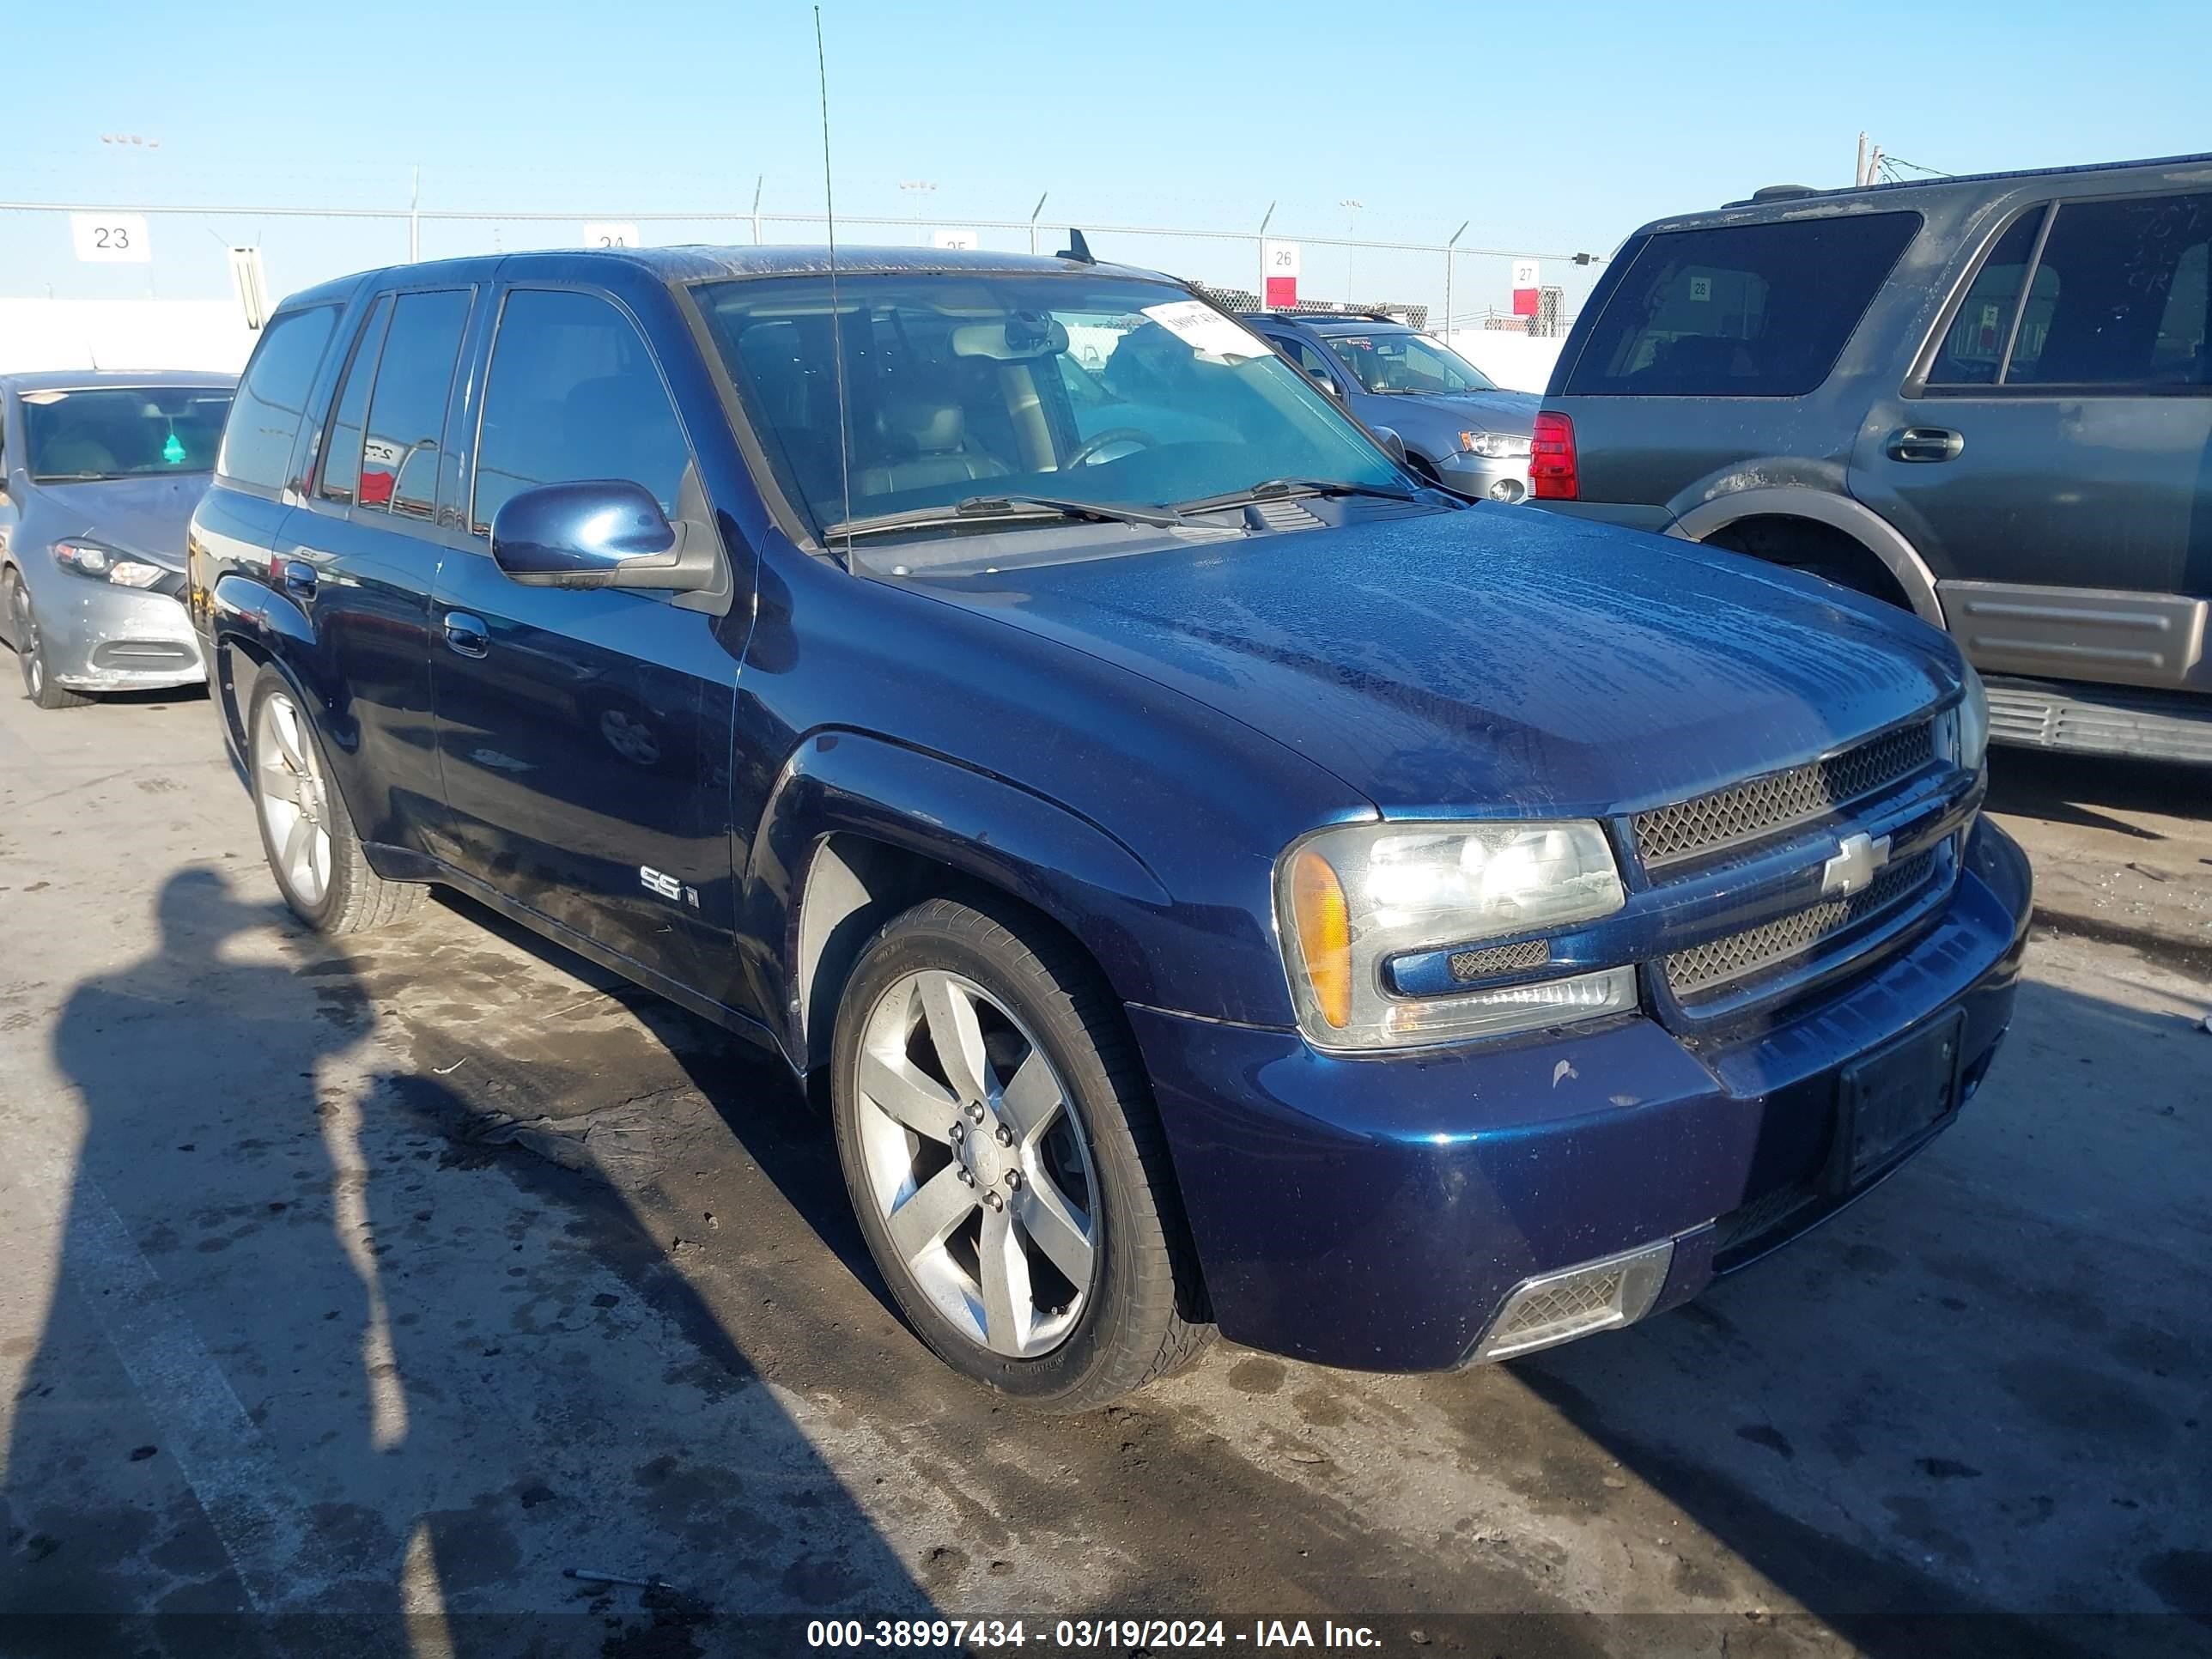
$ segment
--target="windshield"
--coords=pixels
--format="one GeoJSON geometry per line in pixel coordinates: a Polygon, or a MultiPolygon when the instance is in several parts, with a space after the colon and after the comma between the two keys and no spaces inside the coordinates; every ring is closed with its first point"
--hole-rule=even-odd
{"type": "Polygon", "coordinates": [[[1450,393],[1497,390],[1495,383],[1450,349],[1409,330],[1328,337],[1327,343],[1368,392],[1378,393],[1403,392],[1450,393]]]}
{"type": "MultiPolygon", "coordinates": [[[[809,515],[814,530],[980,498],[1038,497],[1150,510],[1236,492],[1270,479],[1315,479],[1400,490],[1407,481],[1375,443],[1243,325],[1169,284],[1104,274],[841,274],[835,336],[827,277],[742,279],[700,290],[717,344],[787,494],[809,515]],[[841,459],[836,340],[841,337],[849,419],[841,459]],[[842,472],[849,465],[850,509],[842,472]]],[[[958,535],[966,526],[922,513],[901,537],[958,535]]]]}
{"type": "Polygon", "coordinates": [[[103,387],[69,391],[41,390],[21,393],[29,471],[39,481],[110,478],[156,473],[209,471],[212,465],[233,394],[227,386],[103,387]]]}

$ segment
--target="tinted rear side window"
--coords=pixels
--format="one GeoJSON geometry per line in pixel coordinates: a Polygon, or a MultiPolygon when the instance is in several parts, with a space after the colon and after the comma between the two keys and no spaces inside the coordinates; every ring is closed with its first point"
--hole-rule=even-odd
{"type": "Polygon", "coordinates": [[[360,470],[357,505],[428,520],[434,516],[440,445],[448,397],[471,300],[466,289],[404,294],[396,299],[372,397],[360,470]]]}
{"type": "Polygon", "coordinates": [[[2212,245],[2212,192],[2063,204],[2045,245],[2004,384],[2126,388],[2193,388],[2212,385],[2212,354],[2207,353],[2208,245],[2212,245]]]}
{"type": "Polygon", "coordinates": [[[359,476],[368,399],[390,318],[392,300],[389,295],[380,296],[356,345],[336,407],[322,467],[320,494],[328,500],[348,503],[353,500],[359,476]]]}
{"type": "Polygon", "coordinates": [[[1855,325],[1922,222],[1917,213],[1894,211],[1665,233],[1649,238],[1589,334],[1564,391],[1570,395],[1718,396],[1794,396],[1810,392],[1826,379],[1855,325]]]}
{"type": "Polygon", "coordinates": [[[2044,219],[2045,210],[2037,208],[2019,218],[1997,242],[1978,273],[1944,337],[1929,372],[1928,385],[1948,386],[1987,385],[1996,383],[2021,291],[2044,219]]]}
{"type": "Polygon", "coordinates": [[[283,489],[293,447],[298,434],[308,393],[337,315],[336,307],[319,306],[280,315],[270,323],[240,384],[224,433],[217,470],[227,477],[272,489],[283,489]]]}

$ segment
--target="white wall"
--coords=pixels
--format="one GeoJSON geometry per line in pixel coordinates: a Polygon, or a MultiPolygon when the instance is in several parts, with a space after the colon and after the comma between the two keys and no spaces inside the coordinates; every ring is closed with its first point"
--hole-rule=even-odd
{"type": "Polygon", "coordinates": [[[88,368],[142,370],[178,369],[236,372],[242,368],[256,337],[246,327],[236,301],[127,300],[81,301],[36,298],[0,298],[0,372],[88,368]]]}
{"type": "Polygon", "coordinates": [[[1445,342],[1504,389],[1543,393],[1565,342],[1564,337],[1538,338],[1522,334],[1486,330],[1462,329],[1451,331],[1445,342]]]}

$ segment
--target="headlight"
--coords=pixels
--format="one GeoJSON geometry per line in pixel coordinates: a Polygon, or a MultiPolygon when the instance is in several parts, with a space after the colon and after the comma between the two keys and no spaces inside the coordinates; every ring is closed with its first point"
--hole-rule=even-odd
{"type": "Polygon", "coordinates": [[[1525,459],[1532,454],[1532,439],[1528,435],[1495,432],[1469,430],[1460,434],[1461,447],[1463,452],[1490,459],[1525,459]]]}
{"type": "Polygon", "coordinates": [[[1984,768],[1990,736],[1990,714],[1987,693],[1982,678],[1970,663],[1964,665],[1964,694],[1958,711],[1960,764],[1968,771],[1980,771],[1984,768]]]}
{"type": "Polygon", "coordinates": [[[60,541],[53,544],[52,554],[58,564],[77,574],[131,588],[149,588],[161,580],[164,573],[160,567],[130,559],[114,550],[94,543],[83,541],[60,541]]]}
{"type": "Polygon", "coordinates": [[[1294,844],[1279,861],[1275,881],[1277,921],[1301,1028],[1315,1046],[1326,1049],[1368,1050],[1436,1043],[1550,1026],[1636,1007],[1635,970],[1623,967],[1466,992],[1414,997],[1396,994],[1385,984],[1386,963],[1403,954],[1530,933],[1607,915],[1622,908],[1626,893],[1601,826],[1587,821],[1545,823],[1370,823],[1321,831],[1294,844]]]}

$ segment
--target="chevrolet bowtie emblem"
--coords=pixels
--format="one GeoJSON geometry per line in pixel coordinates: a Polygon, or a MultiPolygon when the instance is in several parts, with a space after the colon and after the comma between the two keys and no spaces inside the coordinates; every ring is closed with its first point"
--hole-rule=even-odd
{"type": "Polygon", "coordinates": [[[1875,840],[1861,831],[1842,837],[1837,853],[1826,861],[1822,873],[1822,896],[1844,898],[1858,893],[1870,885],[1877,872],[1888,863],[1891,853],[1891,838],[1886,836],[1875,840]]]}

